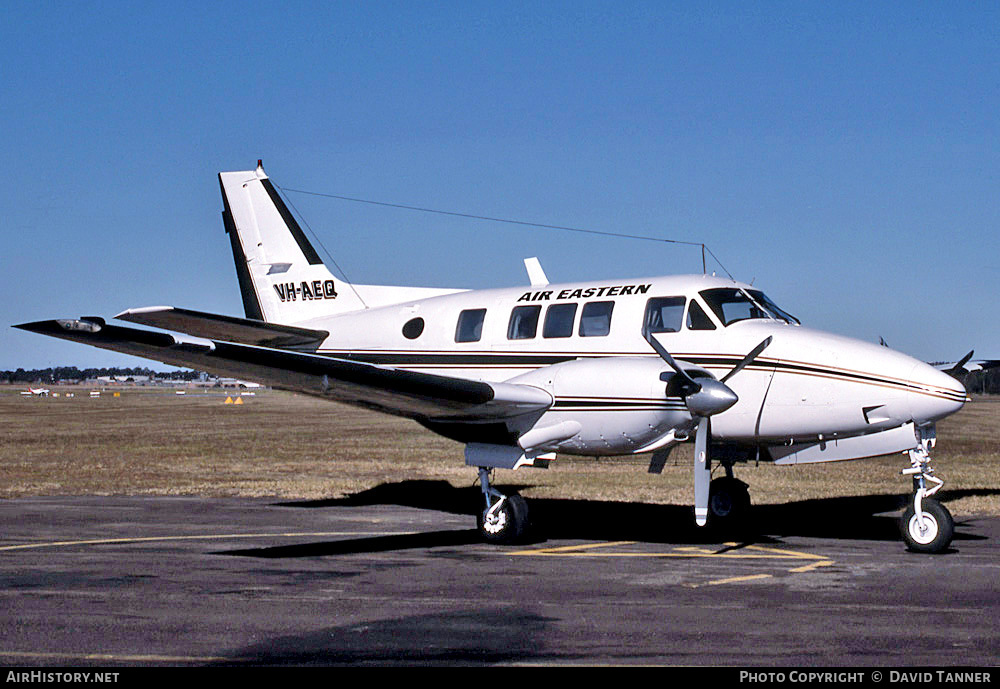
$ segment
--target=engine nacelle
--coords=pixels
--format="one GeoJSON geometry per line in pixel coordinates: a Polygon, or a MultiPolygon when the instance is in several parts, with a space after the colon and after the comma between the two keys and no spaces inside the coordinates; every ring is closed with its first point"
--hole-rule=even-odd
{"type": "Polygon", "coordinates": [[[691,427],[691,416],[681,396],[668,396],[662,374],[676,375],[657,357],[613,357],[575,360],[545,367],[506,381],[540,387],[554,396],[554,405],[534,425],[529,433],[568,422],[579,422],[580,430],[572,437],[560,440],[546,449],[572,454],[599,456],[604,455],[630,454],[655,442],[673,430],[691,427]]]}

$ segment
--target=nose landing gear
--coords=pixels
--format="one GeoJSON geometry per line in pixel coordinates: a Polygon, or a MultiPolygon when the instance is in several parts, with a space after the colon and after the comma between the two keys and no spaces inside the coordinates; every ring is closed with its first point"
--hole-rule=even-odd
{"type": "Polygon", "coordinates": [[[954,520],[947,508],[939,502],[930,498],[943,486],[943,481],[934,476],[930,463],[929,449],[934,443],[933,429],[927,431],[922,428],[920,445],[909,451],[911,466],[901,473],[913,476],[914,492],[913,500],[904,513],[901,522],[901,531],[904,540],[911,551],[927,553],[939,553],[949,547],[954,534],[954,520]]]}

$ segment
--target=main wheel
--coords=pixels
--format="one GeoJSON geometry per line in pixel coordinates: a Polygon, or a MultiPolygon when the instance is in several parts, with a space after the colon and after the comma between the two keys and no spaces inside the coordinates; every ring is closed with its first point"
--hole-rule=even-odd
{"type": "Polygon", "coordinates": [[[708,506],[709,510],[709,519],[712,524],[726,527],[738,525],[747,517],[751,503],[747,484],[734,478],[723,477],[713,480],[710,485],[708,506]]]}
{"type": "Polygon", "coordinates": [[[923,520],[918,519],[912,502],[905,512],[901,521],[901,529],[903,538],[909,549],[916,552],[937,553],[947,548],[951,542],[954,532],[954,521],[952,516],[945,506],[933,499],[923,499],[921,507],[923,520]]]}
{"type": "Polygon", "coordinates": [[[516,543],[525,536],[528,526],[528,507],[525,499],[516,493],[503,498],[502,504],[487,518],[485,511],[479,511],[477,518],[477,526],[482,537],[488,542],[498,544],[509,544],[516,543]]]}

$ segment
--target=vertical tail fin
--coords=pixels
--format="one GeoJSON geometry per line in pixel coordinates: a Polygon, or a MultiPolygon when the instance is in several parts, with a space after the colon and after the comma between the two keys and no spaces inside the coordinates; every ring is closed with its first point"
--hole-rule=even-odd
{"type": "Polygon", "coordinates": [[[219,178],[224,204],[223,221],[231,242],[246,317],[269,322],[294,323],[321,316],[361,309],[365,306],[350,285],[333,277],[278,194],[259,162],[255,171],[220,172],[219,178]]]}

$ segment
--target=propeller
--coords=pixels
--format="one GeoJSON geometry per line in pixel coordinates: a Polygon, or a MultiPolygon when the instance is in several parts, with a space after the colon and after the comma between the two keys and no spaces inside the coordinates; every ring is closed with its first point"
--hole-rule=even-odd
{"type": "Polygon", "coordinates": [[[964,367],[966,363],[970,360],[974,354],[974,349],[967,354],[953,366],[945,372],[954,377],[959,378],[968,372],[964,367]]]}
{"type": "MultiPolygon", "coordinates": [[[[711,477],[709,449],[711,436],[711,416],[729,409],[738,401],[738,396],[725,383],[750,364],[772,343],[772,337],[767,337],[744,357],[720,381],[707,376],[695,379],[677,363],[669,353],[656,339],[650,331],[644,330],[644,337],[653,349],[674,371],[681,379],[678,391],[693,418],[698,419],[695,442],[694,470],[695,510],[696,523],[701,527],[707,523],[708,511],[709,486],[711,477]]],[[[660,379],[668,382],[668,387],[674,383],[674,375],[667,372],[661,374],[660,379]]]]}

